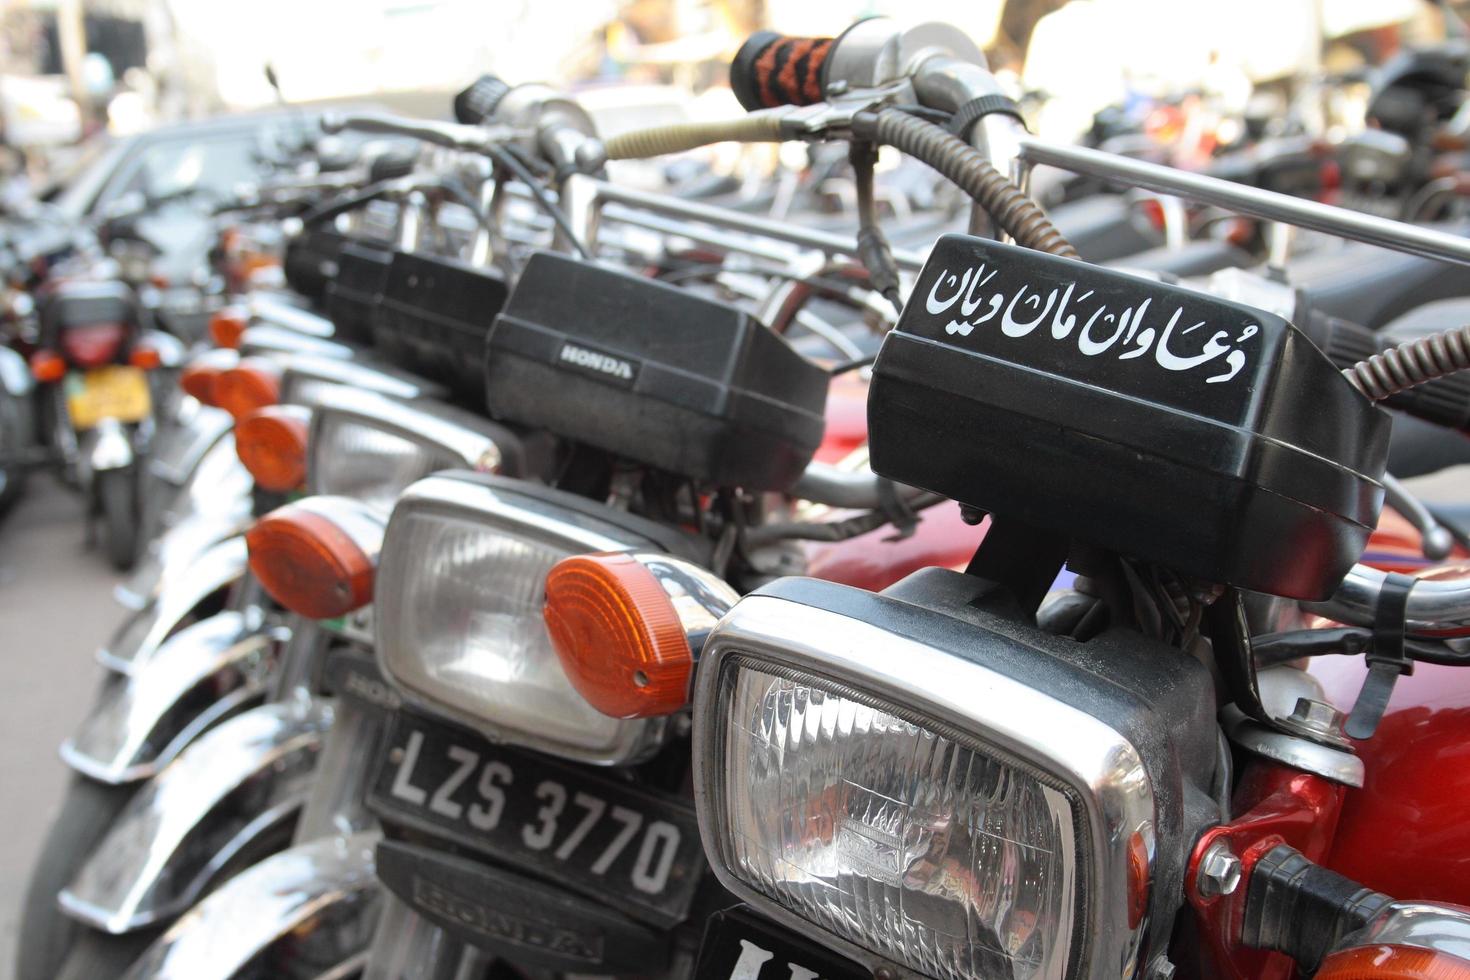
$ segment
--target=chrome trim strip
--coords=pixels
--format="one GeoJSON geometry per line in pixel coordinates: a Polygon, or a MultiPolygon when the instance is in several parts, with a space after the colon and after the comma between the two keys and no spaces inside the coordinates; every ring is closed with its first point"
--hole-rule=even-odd
{"type": "Polygon", "coordinates": [[[930,647],[874,624],[771,596],[744,597],[709,637],[696,680],[692,755],[697,812],[707,855],[718,878],[732,893],[789,926],[870,967],[893,972],[897,964],[817,928],[733,876],[715,811],[723,808],[721,761],[724,722],[717,696],[724,658],[737,654],[826,677],[978,738],[1069,785],[1085,810],[1091,868],[1078,877],[1088,890],[1079,927],[1085,938],[1082,963],[1068,962],[1069,976],[1114,980],[1135,976],[1148,917],[1133,930],[1127,924],[1128,839],[1135,831],[1143,833],[1152,867],[1155,845],[1156,807],[1154,793],[1137,750],[1112,729],[1090,715],[997,672],[930,647]]]}
{"type": "Polygon", "coordinates": [[[178,915],[196,901],[213,876],[263,833],[278,827],[300,809],[307,792],[323,737],[333,718],[330,706],[304,700],[270,704],[237,715],[200,737],[137,793],[57,900],[66,913],[102,931],[119,935],[178,915]]]}

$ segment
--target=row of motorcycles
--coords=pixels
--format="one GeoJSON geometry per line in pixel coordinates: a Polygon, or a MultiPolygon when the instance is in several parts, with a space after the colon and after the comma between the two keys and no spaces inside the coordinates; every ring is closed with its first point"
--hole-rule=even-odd
{"type": "MultiPolygon", "coordinates": [[[[323,128],[399,141],[327,175],[304,160],[235,200],[227,259],[282,248],[283,283],[239,274],[199,348],[161,370],[137,524],[148,544],[117,597],[130,611],[98,655],[106,674],[93,708],[61,750],[73,780],[31,879],[20,940],[20,978],[457,978],[607,975],[729,978],[1470,977],[1470,832],[1464,823],[1470,543],[1456,513],[1425,506],[1398,480],[1462,461],[1470,407],[1466,239],[1453,223],[1410,224],[1281,192],[1266,164],[1237,180],[1030,138],[972,42],[955,28],[866,19],[830,39],[753,35],[730,67],[746,115],[731,122],[670,125],[602,137],[575,98],[486,76],[454,99],[455,124],[357,112],[324,118],[323,128]],[[720,142],[809,142],[814,162],[846,161],[787,194],[779,221],[741,187],[696,179],[670,193],[626,177],[645,161],[720,142]],[[1028,195],[1039,165],[1126,190],[1041,210],[1028,195]],[[923,183],[935,205],[914,215],[906,203],[923,183]]],[[[1453,123],[1449,111],[1415,118],[1430,133],[1453,123]]]]}

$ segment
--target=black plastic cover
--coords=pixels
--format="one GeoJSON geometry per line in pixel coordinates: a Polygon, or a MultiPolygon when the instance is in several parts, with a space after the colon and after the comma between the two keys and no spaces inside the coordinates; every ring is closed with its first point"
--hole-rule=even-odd
{"type": "Polygon", "coordinates": [[[517,963],[573,972],[612,973],[644,972],[667,964],[670,943],[668,934],[645,926],[607,907],[505,869],[433,849],[387,839],[379,843],[376,854],[377,873],[387,888],[414,910],[473,947],[502,955],[517,963]]]}
{"type": "MultiPolygon", "coordinates": [[[[348,342],[365,344],[373,341],[373,326],[394,252],[376,244],[349,240],[338,253],[336,277],[326,286],[326,309],[339,338],[348,342]]],[[[390,353],[385,350],[384,356],[392,361],[390,353]]]]}
{"type": "Polygon", "coordinates": [[[482,402],[484,380],[480,366],[487,334],[506,300],[508,288],[502,275],[494,270],[472,266],[455,259],[397,251],[382,293],[382,303],[375,321],[374,341],[386,356],[400,366],[450,386],[458,396],[477,405],[482,402]]]}
{"type": "Polygon", "coordinates": [[[294,237],[288,242],[283,259],[283,273],[287,283],[294,291],[316,303],[325,297],[327,286],[337,275],[339,255],[347,240],[341,233],[331,229],[314,228],[294,237]]]}
{"type": "Polygon", "coordinates": [[[631,460],[714,485],[776,490],[788,487],[809,463],[822,438],[828,375],[751,315],[731,305],[695,295],[672,286],[559,255],[540,252],[531,258],[486,345],[485,374],[488,407],[493,415],[544,429],[631,460]]]}
{"type": "Polygon", "coordinates": [[[1212,581],[1294,598],[1325,599],[1361,552],[1382,505],[1389,422],[1300,331],[1279,317],[1205,294],[991,241],[952,234],[938,240],[898,325],[886,340],[875,365],[868,409],[872,467],[881,476],[946,494],[970,505],[1212,581]]]}

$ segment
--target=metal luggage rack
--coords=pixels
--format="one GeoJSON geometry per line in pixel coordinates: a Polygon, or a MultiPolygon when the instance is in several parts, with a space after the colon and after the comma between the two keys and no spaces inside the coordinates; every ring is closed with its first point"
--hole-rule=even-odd
{"type": "MultiPolygon", "coordinates": [[[[1044,165],[1181,199],[1216,206],[1235,213],[1446,262],[1470,266],[1470,238],[1198,174],[1081,147],[1058,144],[1028,137],[1020,140],[1011,176],[1024,189],[1035,166],[1044,165]]],[[[789,262],[799,251],[817,252],[828,258],[854,255],[855,241],[848,236],[813,230],[665,195],[621,187],[595,178],[574,175],[563,188],[563,203],[583,241],[591,247],[604,220],[615,221],[766,259],[789,262]]],[[[894,251],[899,269],[912,274],[922,266],[924,256],[913,251],[894,251]]]]}

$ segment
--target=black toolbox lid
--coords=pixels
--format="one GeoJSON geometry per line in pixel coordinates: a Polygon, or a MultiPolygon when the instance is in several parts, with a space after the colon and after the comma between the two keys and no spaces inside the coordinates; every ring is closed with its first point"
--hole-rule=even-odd
{"type": "Polygon", "coordinates": [[[1328,595],[1361,551],[1382,504],[1389,423],[1292,324],[1274,315],[1194,291],[983,239],[951,234],[937,242],[902,317],[880,351],[868,400],[872,468],[885,477],[944,493],[974,506],[1213,581],[1301,599],[1328,595]]]}

